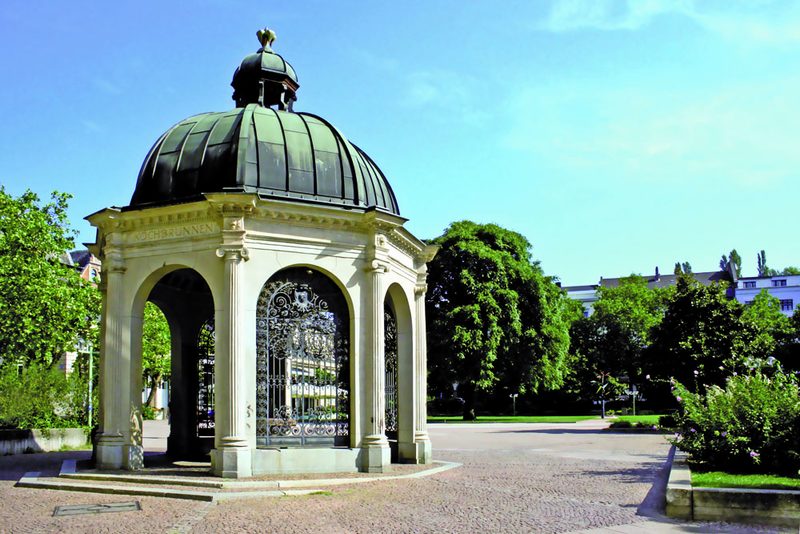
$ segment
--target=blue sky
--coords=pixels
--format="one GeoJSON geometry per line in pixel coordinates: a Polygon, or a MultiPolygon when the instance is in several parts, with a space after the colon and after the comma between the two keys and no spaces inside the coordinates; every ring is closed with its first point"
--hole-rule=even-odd
{"type": "Polygon", "coordinates": [[[392,183],[410,230],[423,239],[439,235],[451,221],[462,219],[497,223],[526,235],[546,272],[569,284],[595,283],[601,277],[672,270],[675,261],[690,261],[695,271],[716,269],[720,255],[736,247],[744,259],[744,275],[755,275],[756,252],[763,248],[773,269],[800,264],[797,218],[800,195],[800,6],[798,2],[687,0],[559,0],[535,2],[467,2],[461,1],[353,2],[140,1],[116,3],[4,0],[0,6],[0,184],[15,195],[29,188],[43,196],[56,189],[74,194],[69,215],[81,241],[93,241],[93,231],[81,217],[108,206],[128,204],[144,155],[163,131],[189,115],[232,108],[230,79],[241,58],[259,48],[254,32],[266,24],[279,34],[274,48],[295,66],[301,84],[295,109],[322,115],[373,157],[392,183]]]}

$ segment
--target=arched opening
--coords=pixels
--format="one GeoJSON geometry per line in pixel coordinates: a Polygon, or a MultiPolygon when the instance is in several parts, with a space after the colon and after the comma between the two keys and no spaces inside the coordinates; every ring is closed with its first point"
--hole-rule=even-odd
{"type": "Polygon", "coordinates": [[[211,290],[202,276],[193,269],[181,268],[170,272],[161,277],[151,290],[148,299],[162,310],[170,326],[171,340],[171,357],[168,412],[169,430],[167,441],[167,452],[171,458],[198,459],[205,458],[213,446],[214,432],[213,374],[214,354],[214,304],[211,290]]]}
{"type": "Polygon", "coordinates": [[[350,315],[346,300],[341,290],[329,277],[313,269],[296,267],[279,271],[266,282],[258,296],[256,316],[257,383],[256,434],[258,446],[300,447],[348,446],[350,441],[350,315]]]}
{"type": "Polygon", "coordinates": [[[142,413],[144,418],[163,421],[168,419],[169,392],[168,388],[171,369],[171,337],[169,324],[162,310],[151,301],[145,304],[142,320],[142,375],[144,389],[142,393],[142,413]]]}
{"type": "Polygon", "coordinates": [[[401,286],[392,283],[387,292],[384,302],[384,364],[385,432],[391,448],[393,462],[409,461],[415,458],[414,437],[415,424],[413,343],[411,311],[409,301],[401,286]]]}
{"type": "Polygon", "coordinates": [[[398,419],[399,403],[399,387],[398,380],[399,376],[398,361],[398,335],[396,314],[391,299],[386,298],[384,302],[384,355],[385,375],[384,379],[385,433],[392,449],[392,459],[396,462],[399,423],[398,419]]]}

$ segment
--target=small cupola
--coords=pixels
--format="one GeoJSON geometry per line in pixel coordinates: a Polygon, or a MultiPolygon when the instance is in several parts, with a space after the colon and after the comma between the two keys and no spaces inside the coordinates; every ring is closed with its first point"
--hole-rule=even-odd
{"type": "Polygon", "coordinates": [[[272,50],[272,45],[276,38],[275,32],[267,27],[257,31],[257,36],[261,46],[256,52],[245,57],[235,72],[231,84],[234,89],[232,97],[239,109],[253,103],[266,107],[276,106],[280,110],[292,111],[293,102],[296,101],[296,92],[299,87],[297,76],[292,66],[279,55],[272,50]]]}

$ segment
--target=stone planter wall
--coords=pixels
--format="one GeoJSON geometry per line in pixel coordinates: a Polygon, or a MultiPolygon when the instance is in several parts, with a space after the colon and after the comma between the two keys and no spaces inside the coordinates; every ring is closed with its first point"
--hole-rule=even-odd
{"type": "Polygon", "coordinates": [[[710,488],[692,487],[691,482],[691,473],[684,453],[677,451],[672,463],[666,495],[666,515],[675,518],[699,521],[718,521],[772,525],[796,528],[800,522],[800,491],[759,489],[719,488],[710,488]]]}
{"type": "Polygon", "coordinates": [[[0,430],[0,455],[5,455],[37,452],[58,451],[62,446],[75,447],[85,446],[89,441],[89,432],[80,428],[69,428],[65,429],[42,429],[20,430],[0,430]]]}

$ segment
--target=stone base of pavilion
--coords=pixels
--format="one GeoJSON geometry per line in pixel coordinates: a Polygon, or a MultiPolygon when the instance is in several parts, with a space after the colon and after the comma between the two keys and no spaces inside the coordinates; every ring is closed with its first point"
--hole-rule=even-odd
{"type": "Polygon", "coordinates": [[[375,474],[359,472],[346,473],[278,475],[263,475],[243,480],[224,480],[212,475],[210,462],[172,462],[163,454],[146,454],[145,467],[138,471],[101,471],[94,469],[89,461],[64,460],[58,477],[42,477],[36,472],[26,473],[15,486],[21,487],[94,493],[139,496],[152,496],[214,502],[239,498],[245,498],[312,494],[332,487],[384,480],[410,479],[430,476],[461,466],[457,463],[436,461],[429,465],[409,464],[394,464],[391,474],[375,474]]]}

